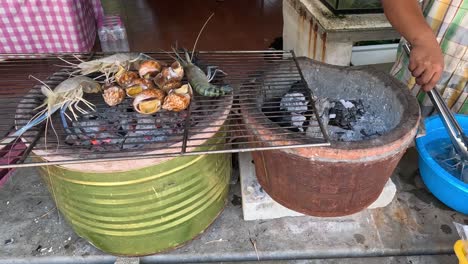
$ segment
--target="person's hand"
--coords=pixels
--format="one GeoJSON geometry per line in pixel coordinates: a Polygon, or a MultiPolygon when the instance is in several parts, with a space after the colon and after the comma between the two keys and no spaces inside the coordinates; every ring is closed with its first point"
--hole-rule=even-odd
{"type": "Polygon", "coordinates": [[[412,43],[412,49],[410,55],[410,62],[408,67],[412,74],[416,79],[416,83],[420,85],[424,91],[428,91],[434,88],[437,83],[441,77],[444,67],[444,60],[442,52],[440,47],[434,36],[431,36],[425,39],[421,39],[412,43]]]}

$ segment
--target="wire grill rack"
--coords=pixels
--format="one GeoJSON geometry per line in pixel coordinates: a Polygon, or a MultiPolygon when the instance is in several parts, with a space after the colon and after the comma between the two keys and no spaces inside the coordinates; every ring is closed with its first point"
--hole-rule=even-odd
{"type": "MultiPolygon", "coordinates": [[[[194,94],[189,108],[181,112],[160,111],[153,115],[141,115],[133,111],[131,98],[126,98],[123,103],[115,107],[108,107],[100,94],[86,94],[85,98],[96,106],[96,111],[83,114],[76,120],[63,119],[57,112],[52,116],[50,122],[44,122],[32,128],[18,138],[8,144],[4,142],[0,145],[0,168],[9,168],[125,160],[219,153],[227,153],[273,149],[321,146],[329,145],[328,137],[316,113],[313,98],[304,80],[298,64],[293,53],[288,51],[250,51],[246,52],[197,52],[195,63],[203,69],[209,65],[216,65],[226,73],[216,75],[213,84],[230,84],[234,89],[233,94],[217,97],[205,97],[194,94]],[[290,115],[290,110],[279,108],[279,103],[284,94],[290,87],[293,82],[296,90],[300,89],[304,90],[305,99],[311,110],[304,114],[308,119],[315,115],[320,136],[308,137],[289,122],[284,122],[284,117],[290,115]],[[287,139],[268,142],[256,142],[242,115],[242,111],[246,111],[260,124],[268,124],[267,132],[287,139]]],[[[7,140],[10,134],[25,125],[38,111],[45,98],[41,91],[42,84],[30,76],[43,80],[52,89],[70,76],[70,65],[57,58],[58,56],[72,63],[79,63],[78,57],[82,60],[91,60],[106,56],[97,52],[96,54],[45,54],[27,55],[26,59],[17,55],[0,55],[4,60],[0,62],[0,110],[3,116],[0,122],[0,134],[7,140]]],[[[149,52],[147,54],[155,59],[169,63],[173,61],[170,54],[149,52]]]]}

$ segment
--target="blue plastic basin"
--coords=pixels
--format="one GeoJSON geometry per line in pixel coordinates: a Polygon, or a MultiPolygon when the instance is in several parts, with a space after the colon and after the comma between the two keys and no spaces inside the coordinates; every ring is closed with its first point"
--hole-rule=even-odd
{"type": "MultiPolygon", "coordinates": [[[[453,209],[464,214],[468,214],[468,184],[461,181],[442,168],[430,155],[427,148],[428,143],[434,142],[436,140],[445,140],[450,139],[442,122],[438,116],[433,116],[425,120],[426,131],[426,135],[416,139],[416,147],[419,153],[419,163],[420,173],[425,184],[435,197],[448,206],[453,209]]],[[[468,133],[468,115],[456,115],[455,117],[464,131],[468,133]]]]}

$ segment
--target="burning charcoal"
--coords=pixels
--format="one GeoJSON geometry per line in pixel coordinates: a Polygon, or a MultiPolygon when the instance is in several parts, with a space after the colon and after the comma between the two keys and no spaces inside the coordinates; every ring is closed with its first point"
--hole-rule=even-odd
{"type": "Polygon", "coordinates": [[[283,122],[284,120],[284,126],[293,127],[295,128],[292,128],[298,131],[303,132],[304,132],[304,123],[306,122],[306,118],[304,115],[292,112],[290,115],[284,117],[283,122]]]}
{"type": "Polygon", "coordinates": [[[118,145],[122,143],[123,139],[121,136],[115,133],[103,132],[102,133],[98,133],[95,140],[95,144],[98,145],[118,145]]]}
{"type": "Polygon", "coordinates": [[[81,133],[78,134],[84,133],[87,135],[85,136],[93,137],[100,131],[99,126],[100,126],[100,122],[96,120],[90,120],[86,121],[76,121],[72,123],[73,129],[74,127],[76,132],[76,130],[80,130],[81,133]]]}
{"type": "Polygon", "coordinates": [[[370,138],[380,136],[383,134],[377,131],[370,131],[363,129],[361,129],[360,132],[365,138],[370,138]]]}
{"type": "Polygon", "coordinates": [[[138,114],[134,116],[138,119],[136,123],[127,135],[125,141],[122,145],[122,149],[135,149],[144,148],[145,145],[151,143],[157,143],[166,142],[170,140],[176,140],[176,135],[183,135],[186,113],[184,112],[179,112],[175,113],[173,112],[163,111],[151,116],[138,114]]]}
{"type": "Polygon", "coordinates": [[[124,136],[128,133],[134,130],[138,122],[138,120],[136,117],[136,115],[133,115],[129,113],[129,114],[126,118],[122,118],[120,121],[121,130],[119,134],[121,134],[124,136]]]}
{"type": "Polygon", "coordinates": [[[353,130],[349,130],[336,126],[328,126],[328,130],[329,134],[331,140],[338,141],[352,141],[349,139],[353,139],[358,140],[362,139],[361,134],[357,133],[353,130]]]}
{"type": "Polygon", "coordinates": [[[96,150],[108,150],[108,148],[112,149],[112,146],[119,146],[123,140],[123,136],[121,135],[122,129],[120,122],[122,119],[119,112],[114,109],[110,109],[102,112],[97,112],[92,115],[87,115],[80,118],[80,120],[71,122],[70,128],[66,131],[70,134],[66,137],[66,143],[77,146],[89,146],[96,150]]]}
{"type": "Polygon", "coordinates": [[[303,126],[306,121],[306,117],[304,115],[308,110],[308,102],[304,94],[296,92],[286,93],[281,99],[280,104],[280,110],[283,111],[282,115],[283,117],[280,124],[281,125],[289,127],[294,127],[293,130],[297,131],[304,132],[303,126]]]}
{"type": "MultiPolygon", "coordinates": [[[[329,112],[330,110],[331,104],[329,99],[327,98],[319,98],[315,100],[315,107],[317,111],[318,115],[321,120],[323,125],[324,125],[325,131],[329,130],[327,128],[330,116],[329,112]]],[[[306,131],[306,135],[312,138],[321,138],[322,134],[319,123],[317,120],[315,115],[312,115],[310,119],[309,124],[306,131]]]]}
{"type": "MultiPolygon", "coordinates": [[[[154,117],[152,116],[137,114],[135,114],[136,123],[132,123],[129,127],[129,132],[126,136],[125,140],[122,145],[122,149],[133,149],[142,148],[145,144],[149,142],[153,142],[153,136],[160,132],[156,128],[154,117]]],[[[158,141],[162,141],[166,138],[162,138],[158,141]]],[[[155,141],[158,142],[157,138],[155,141]]]]}
{"type": "Polygon", "coordinates": [[[272,122],[277,123],[283,122],[283,118],[281,114],[279,106],[280,104],[280,99],[276,98],[269,101],[264,102],[261,110],[272,122]]]}
{"type": "Polygon", "coordinates": [[[314,121],[310,121],[309,126],[308,126],[306,131],[306,135],[311,138],[322,138],[322,132],[320,128],[319,124],[316,120],[314,121]]]}
{"type": "Polygon", "coordinates": [[[126,139],[125,140],[122,145],[122,149],[134,149],[143,148],[146,144],[151,143],[155,143],[167,141],[168,136],[171,132],[165,129],[153,129],[152,133],[148,133],[144,135],[140,133],[132,132],[128,134],[126,139]]]}
{"type": "Polygon", "coordinates": [[[341,100],[338,101],[344,106],[342,107],[345,107],[347,109],[354,108],[355,106],[352,102],[343,100],[342,98],[341,100]]]}
{"type": "Polygon", "coordinates": [[[301,93],[293,92],[295,93],[288,93],[283,96],[280,103],[280,109],[284,111],[290,112],[301,113],[308,111],[308,103],[309,103],[306,99],[306,97],[301,93]]]}
{"type": "Polygon", "coordinates": [[[309,94],[309,90],[308,89],[304,84],[302,81],[296,81],[296,82],[292,84],[290,90],[287,92],[290,93],[296,92],[309,94]]]}
{"type": "Polygon", "coordinates": [[[305,116],[300,114],[292,113],[291,120],[292,126],[296,127],[300,132],[304,132],[304,130],[303,126],[306,121],[306,117],[305,116]]]}
{"type": "Polygon", "coordinates": [[[361,100],[344,100],[332,101],[332,106],[329,114],[336,116],[332,120],[331,118],[329,123],[330,125],[339,127],[343,129],[349,130],[353,130],[353,125],[363,114],[363,110],[364,108],[361,100]]]}
{"type": "Polygon", "coordinates": [[[155,122],[153,118],[151,117],[146,116],[148,115],[137,114],[137,124],[135,128],[135,133],[141,135],[148,135],[152,133],[152,132],[155,128],[155,122]]]}
{"type": "Polygon", "coordinates": [[[68,135],[67,137],[66,135],[65,143],[69,145],[76,146],[83,146],[82,141],[88,143],[89,146],[91,142],[87,141],[80,140],[78,136],[74,135],[68,135]]]}

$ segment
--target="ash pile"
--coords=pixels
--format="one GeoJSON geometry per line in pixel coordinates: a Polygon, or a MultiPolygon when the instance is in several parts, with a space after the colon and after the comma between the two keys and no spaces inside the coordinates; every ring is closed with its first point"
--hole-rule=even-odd
{"type": "Polygon", "coordinates": [[[362,99],[335,99],[321,98],[316,101],[317,109],[320,117],[327,130],[331,140],[338,141],[357,141],[376,138],[384,134],[387,129],[386,125],[383,119],[376,116],[366,109],[370,108],[364,104],[362,99]]]}
{"type": "Polygon", "coordinates": [[[375,115],[370,112],[362,99],[347,99],[315,98],[315,110],[311,105],[310,95],[306,92],[297,90],[295,83],[287,93],[282,96],[279,106],[282,113],[279,124],[284,127],[292,131],[300,132],[312,138],[316,138],[321,136],[321,131],[314,112],[316,111],[329,136],[331,141],[358,141],[376,138],[384,134],[388,129],[383,119],[375,115]]]}

